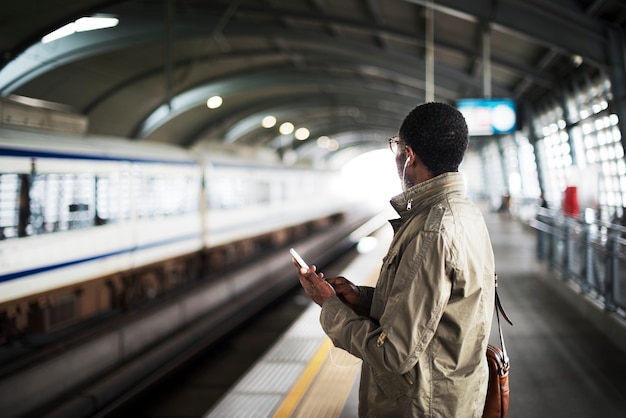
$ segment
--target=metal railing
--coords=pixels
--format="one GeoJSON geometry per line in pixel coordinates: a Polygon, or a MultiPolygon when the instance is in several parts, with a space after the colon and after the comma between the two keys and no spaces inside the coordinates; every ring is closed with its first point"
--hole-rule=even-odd
{"type": "Polygon", "coordinates": [[[550,268],[560,272],[564,280],[570,280],[577,284],[583,294],[591,296],[601,304],[605,310],[618,313],[621,317],[626,317],[626,228],[619,225],[598,222],[588,223],[581,219],[566,216],[558,211],[539,208],[535,218],[528,223],[537,231],[537,258],[547,263],[550,268]]]}

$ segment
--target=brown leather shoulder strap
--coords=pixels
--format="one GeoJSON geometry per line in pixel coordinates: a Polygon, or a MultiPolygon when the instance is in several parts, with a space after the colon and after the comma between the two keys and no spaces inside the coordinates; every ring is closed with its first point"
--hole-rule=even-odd
{"type": "Polygon", "coordinates": [[[498,325],[499,334],[500,342],[502,348],[503,358],[505,364],[509,364],[509,360],[504,341],[502,330],[501,328],[499,312],[501,312],[506,321],[511,325],[513,325],[512,321],[508,317],[503,308],[498,295],[497,290],[498,285],[497,274],[494,274],[495,296],[495,308],[498,325]]]}
{"type": "Polygon", "coordinates": [[[511,325],[513,325],[512,321],[510,319],[504,310],[497,292],[498,282],[497,275],[498,274],[494,275],[495,287],[495,301],[496,313],[500,312],[503,316],[506,321],[511,325]]]}

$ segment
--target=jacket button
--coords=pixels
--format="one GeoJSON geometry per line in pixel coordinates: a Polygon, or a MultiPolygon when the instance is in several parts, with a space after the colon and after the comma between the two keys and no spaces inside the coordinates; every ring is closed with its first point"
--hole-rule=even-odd
{"type": "Polygon", "coordinates": [[[386,332],[383,331],[378,337],[377,340],[376,345],[379,347],[383,345],[385,341],[387,336],[386,332]]]}

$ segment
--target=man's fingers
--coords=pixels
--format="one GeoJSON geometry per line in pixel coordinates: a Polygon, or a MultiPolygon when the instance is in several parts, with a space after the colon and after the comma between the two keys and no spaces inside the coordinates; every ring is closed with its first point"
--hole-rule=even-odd
{"type": "Polygon", "coordinates": [[[316,270],[316,266],[314,265],[308,268],[300,267],[299,272],[301,276],[308,280],[323,279],[325,275],[321,272],[318,273],[316,270]]]}

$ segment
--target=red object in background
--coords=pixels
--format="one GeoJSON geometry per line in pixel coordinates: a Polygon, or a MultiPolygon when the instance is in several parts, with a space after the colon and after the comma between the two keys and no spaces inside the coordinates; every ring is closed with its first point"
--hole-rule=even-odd
{"type": "Polygon", "coordinates": [[[577,187],[573,186],[567,186],[564,192],[563,211],[565,215],[575,217],[579,217],[579,206],[577,192],[577,187]]]}

